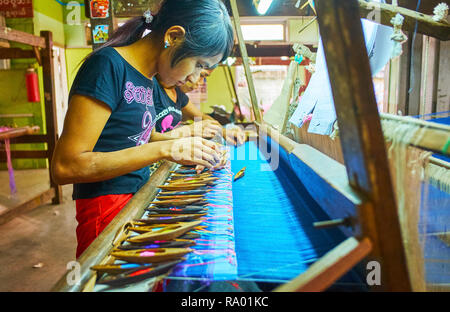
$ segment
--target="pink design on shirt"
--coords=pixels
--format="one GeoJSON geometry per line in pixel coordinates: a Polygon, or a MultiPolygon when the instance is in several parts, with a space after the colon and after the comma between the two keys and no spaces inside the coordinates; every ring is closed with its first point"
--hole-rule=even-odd
{"type": "Polygon", "coordinates": [[[128,104],[131,104],[134,100],[138,103],[151,106],[152,104],[153,106],[153,94],[152,89],[139,86],[135,87],[133,83],[128,81],[125,85],[126,89],[124,93],[124,97],[128,104]]]}
{"type": "Polygon", "coordinates": [[[148,143],[148,142],[150,138],[151,134],[154,124],[152,116],[150,112],[146,111],[143,116],[142,123],[142,127],[144,130],[140,135],[136,145],[139,146],[148,143]]]}
{"type": "Polygon", "coordinates": [[[169,114],[162,120],[161,125],[161,133],[163,133],[169,130],[173,130],[175,128],[172,125],[173,120],[173,116],[169,114]]]}
{"type": "Polygon", "coordinates": [[[166,133],[164,132],[169,131],[174,129],[182,122],[176,123],[178,124],[174,126],[172,125],[174,118],[173,116],[169,114],[165,117],[164,118],[161,123],[161,133],[166,133]]]}

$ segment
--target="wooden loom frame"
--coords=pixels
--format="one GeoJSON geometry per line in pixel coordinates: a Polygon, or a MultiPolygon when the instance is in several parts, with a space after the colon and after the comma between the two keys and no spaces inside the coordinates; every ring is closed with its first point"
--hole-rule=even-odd
{"type": "MultiPolygon", "coordinates": [[[[390,285],[383,289],[402,290],[424,290],[423,276],[416,272],[406,272],[406,254],[397,254],[401,257],[396,259],[394,252],[403,245],[398,230],[400,222],[383,229],[383,219],[392,218],[398,219],[394,195],[392,189],[383,141],[383,134],[380,130],[380,124],[371,84],[370,68],[363,48],[353,52],[352,41],[358,46],[364,47],[357,12],[358,4],[361,17],[367,16],[371,4],[360,0],[340,6],[336,1],[321,0],[318,6],[319,22],[323,39],[339,124],[343,124],[345,129],[341,129],[341,143],[343,155],[336,155],[346,164],[351,186],[363,194],[363,198],[367,198],[369,205],[358,207],[360,220],[364,234],[377,241],[380,249],[374,249],[370,256],[384,260],[384,267],[390,271],[384,277],[390,285]],[[383,192],[376,193],[377,188],[387,186],[383,192]],[[387,191],[389,195],[382,201],[378,200],[387,191]],[[364,94],[363,90],[371,90],[370,94],[364,94]],[[402,275],[405,283],[398,282],[402,275]],[[384,202],[386,198],[389,203],[387,208],[384,202]],[[376,155],[378,159],[371,159],[371,155],[376,155]],[[419,282],[412,286],[412,281],[419,282]],[[403,272],[393,272],[399,269],[403,272]],[[390,246],[385,247],[387,241],[390,246]],[[356,142],[356,147],[352,146],[356,142]],[[394,243],[392,237],[394,233],[394,243]]],[[[429,17],[410,10],[389,5],[381,5],[382,24],[389,25],[390,18],[398,12],[406,15],[406,27],[412,30],[417,20],[419,32],[448,41],[450,33],[449,23],[436,23],[429,17]]],[[[416,145],[431,151],[436,151],[448,155],[450,150],[444,151],[443,148],[449,140],[450,127],[434,125],[426,122],[414,121],[414,124],[427,128],[423,137],[416,145]]],[[[303,274],[288,285],[280,287],[280,291],[306,290],[301,283],[314,284],[314,277],[310,274],[303,274]]],[[[324,273],[333,259],[337,270],[345,260],[335,255],[322,263],[324,273]]],[[[382,114],[382,119],[400,122],[412,122],[407,118],[382,114]]],[[[311,272],[320,267],[320,260],[311,268],[311,272]]],[[[326,282],[325,276],[315,276],[320,280],[326,282]]],[[[343,244],[335,249],[347,250],[343,244]]],[[[346,219],[337,219],[341,222],[346,219]]]]}
{"type": "MultiPolygon", "coordinates": [[[[33,209],[51,200],[53,205],[62,203],[62,188],[53,179],[50,172],[52,156],[58,137],[57,130],[55,87],[53,84],[54,68],[53,59],[53,44],[52,33],[49,31],[41,31],[39,36],[35,36],[31,34],[6,27],[0,27],[0,39],[3,39],[31,46],[33,50],[26,50],[18,48],[0,48],[0,59],[8,59],[35,58],[43,70],[43,76],[45,107],[45,112],[46,134],[26,135],[11,139],[10,144],[47,143],[47,150],[23,150],[11,151],[11,158],[34,159],[48,159],[50,184],[50,188],[26,202],[6,211],[4,214],[0,215],[0,224],[7,222],[19,214],[33,209]]],[[[1,152],[0,161],[4,162],[7,159],[3,156],[4,151],[1,152]]]]}
{"type": "MultiPolygon", "coordinates": [[[[341,127],[341,142],[350,186],[361,194],[362,201],[358,208],[358,218],[362,229],[361,242],[353,241],[352,248],[348,248],[348,240],[341,244],[293,281],[279,288],[278,291],[323,290],[368,255],[379,262],[383,268],[383,290],[410,291],[412,287],[406,265],[406,257],[402,239],[394,192],[389,173],[389,166],[371,78],[369,60],[365,49],[358,2],[353,0],[340,4],[336,0],[316,1],[319,21],[338,120],[341,127]],[[334,268],[342,274],[326,274],[334,268]],[[351,255],[339,257],[340,254],[351,255]],[[354,49],[355,44],[360,49],[354,49]],[[349,262],[349,257],[354,260],[349,262]]],[[[233,16],[247,77],[251,76],[240,26],[236,0],[230,0],[233,16]]],[[[257,102],[251,95],[252,105],[256,115],[259,111],[257,102]]],[[[254,85],[249,83],[249,89],[254,85]]],[[[258,124],[262,118],[257,118],[258,124]]]]}

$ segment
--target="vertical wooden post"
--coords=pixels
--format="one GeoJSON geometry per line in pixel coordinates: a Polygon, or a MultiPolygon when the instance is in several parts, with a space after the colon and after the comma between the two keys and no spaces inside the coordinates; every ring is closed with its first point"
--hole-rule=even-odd
{"type": "Polygon", "coordinates": [[[53,52],[53,48],[52,33],[48,31],[41,31],[40,36],[45,38],[46,48],[41,50],[41,54],[43,71],[43,77],[45,106],[46,130],[48,158],[49,164],[50,187],[55,189],[55,196],[52,200],[53,205],[62,203],[62,188],[53,179],[51,175],[51,165],[54,149],[58,140],[56,108],[55,89],[53,82],[54,73],[53,52]]]}
{"type": "Polygon", "coordinates": [[[250,98],[256,120],[259,124],[262,120],[262,116],[260,111],[256,94],[252,75],[249,64],[249,60],[247,51],[240,24],[240,19],[238,10],[236,0],[230,0],[230,2],[236,34],[238,38],[238,41],[242,59],[247,81],[250,98]]]}
{"type": "Polygon", "coordinates": [[[397,58],[389,61],[389,76],[388,89],[387,108],[387,112],[391,114],[397,114],[399,107],[399,100],[401,100],[399,96],[400,80],[400,73],[401,69],[400,58],[397,58]]]}
{"type": "Polygon", "coordinates": [[[324,44],[324,48],[340,131],[340,135],[343,153],[350,184],[367,198],[358,212],[364,235],[369,237],[375,246],[370,257],[381,264],[382,279],[380,289],[391,291],[411,291],[411,285],[406,264],[406,257],[401,235],[399,220],[395,197],[391,179],[384,140],[373,85],[369,61],[365,45],[357,0],[316,0],[316,6],[321,36],[324,44]]]}
{"type": "Polygon", "coordinates": [[[438,70],[439,70],[437,98],[436,112],[442,112],[450,110],[450,41],[441,41],[440,46],[440,58],[438,70]]]}
{"type": "MultiPolygon", "coordinates": [[[[10,69],[10,59],[0,59],[0,70],[9,69],[10,69]]],[[[9,48],[10,46],[9,42],[8,40],[0,39],[0,48],[9,48]]],[[[6,23],[5,18],[3,12],[0,12],[0,27],[6,27],[6,23]]]]}
{"type": "Polygon", "coordinates": [[[413,44],[412,42],[413,38],[412,34],[410,37],[411,42],[410,75],[410,81],[408,93],[408,115],[413,115],[411,116],[419,115],[420,111],[420,94],[422,79],[422,62],[423,40],[423,35],[417,33],[413,44]]]}
{"type": "Polygon", "coordinates": [[[399,70],[397,78],[398,80],[398,87],[397,108],[395,114],[404,115],[408,115],[408,102],[409,98],[410,76],[411,72],[410,71],[411,50],[410,43],[412,33],[408,34],[409,41],[403,45],[403,54],[399,58],[399,70]]]}
{"type": "Polygon", "coordinates": [[[431,37],[425,36],[424,39],[423,55],[422,74],[422,83],[420,96],[421,100],[420,107],[420,115],[428,114],[436,112],[437,95],[438,77],[439,70],[438,68],[439,62],[440,44],[439,40],[431,37]]]}

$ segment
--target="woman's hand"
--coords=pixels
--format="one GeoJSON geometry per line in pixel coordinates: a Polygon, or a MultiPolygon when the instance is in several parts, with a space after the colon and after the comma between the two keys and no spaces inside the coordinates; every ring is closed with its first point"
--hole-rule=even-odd
{"type": "Polygon", "coordinates": [[[228,129],[224,129],[223,132],[223,136],[227,142],[228,144],[235,145],[241,145],[245,142],[246,138],[246,135],[244,131],[238,126],[236,126],[236,127],[228,129]]]}
{"type": "Polygon", "coordinates": [[[191,136],[193,136],[202,137],[208,139],[210,139],[214,137],[218,134],[222,133],[222,126],[217,121],[207,119],[209,120],[205,120],[194,122],[191,126],[190,124],[191,136]]]}
{"type": "Polygon", "coordinates": [[[164,154],[164,158],[177,163],[185,165],[200,165],[210,169],[216,166],[221,161],[220,154],[220,147],[216,144],[199,137],[189,137],[165,142],[166,146],[164,154]]]}

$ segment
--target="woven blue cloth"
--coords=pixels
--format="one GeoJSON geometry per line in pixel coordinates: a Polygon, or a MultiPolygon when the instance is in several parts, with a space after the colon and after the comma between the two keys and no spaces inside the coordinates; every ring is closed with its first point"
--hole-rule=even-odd
{"type": "MultiPolygon", "coordinates": [[[[336,231],[318,230],[313,227],[313,222],[322,220],[326,217],[311,197],[286,163],[287,158],[284,150],[280,148],[279,164],[274,171],[268,170],[271,159],[265,159],[269,155],[274,155],[279,152],[277,143],[271,148],[259,149],[253,141],[236,148],[232,147],[232,170],[234,174],[246,166],[245,176],[233,183],[233,203],[238,271],[239,279],[247,279],[265,281],[288,281],[306,270],[310,265],[345,239],[344,235],[339,235],[336,231]]],[[[343,279],[347,281],[355,279],[353,275],[343,279]]]]}
{"type": "Polygon", "coordinates": [[[223,170],[215,172],[214,176],[219,178],[216,183],[205,196],[207,201],[208,213],[203,219],[202,225],[205,229],[196,231],[201,235],[198,239],[195,239],[196,245],[192,247],[195,251],[187,255],[185,261],[177,266],[169,277],[185,277],[216,281],[227,280],[235,280],[237,277],[237,265],[235,249],[235,241],[233,223],[233,209],[231,185],[231,174],[230,163],[223,170]]]}

